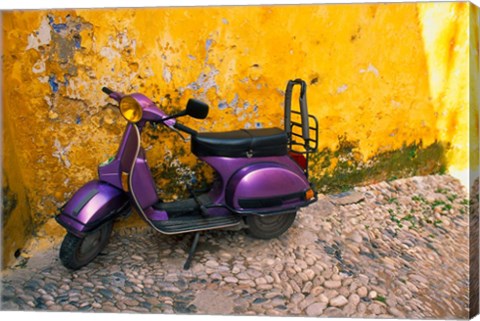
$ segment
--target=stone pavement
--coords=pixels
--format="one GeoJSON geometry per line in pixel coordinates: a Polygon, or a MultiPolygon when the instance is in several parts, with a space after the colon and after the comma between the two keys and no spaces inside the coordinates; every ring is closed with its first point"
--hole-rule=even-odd
{"type": "Polygon", "coordinates": [[[124,230],[115,233],[105,251],[90,265],[76,272],[67,271],[58,260],[58,244],[48,251],[36,254],[28,260],[2,272],[2,310],[85,311],[198,314],[269,315],[435,318],[468,318],[468,204],[466,192],[458,181],[448,176],[429,176],[404,179],[358,188],[353,192],[334,197],[320,196],[318,202],[301,211],[291,229],[279,238],[267,241],[252,239],[242,231],[215,231],[203,233],[191,270],[182,270],[191,236],[166,236],[154,233],[150,228],[124,230]]]}

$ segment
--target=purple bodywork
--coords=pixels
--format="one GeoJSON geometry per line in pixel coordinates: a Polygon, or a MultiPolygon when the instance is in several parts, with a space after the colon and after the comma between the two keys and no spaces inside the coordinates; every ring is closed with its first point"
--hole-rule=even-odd
{"type": "MultiPolygon", "coordinates": [[[[284,156],[249,158],[207,157],[201,158],[215,169],[220,177],[213,185],[212,189],[209,193],[210,198],[214,204],[225,204],[241,213],[244,209],[238,203],[240,199],[269,197],[307,191],[311,187],[299,165],[292,160],[288,155],[284,156]]],[[[296,203],[287,204],[276,208],[270,208],[271,211],[279,210],[283,212],[286,209],[295,209],[303,205],[306,202],[298,200],[296,203]]],[[[214,215],[219,215],[226,214],[230,210],[223,208],[211,208],[208,213],[214,215]]]]}
{"type": "Polygon", "coordinates": [[[94,180],[86,184],[78,190],[62,209],[61,215],[57,216],[57,221],[68,230],[73,233],[80,236],[93,230],[108,220],[115,218],[128,208],[129,203],[128,196],[121,190],[107,183],[98,180],[94,180]]]}
{"type": "MultiPolygon", "coordinates": [[[[128,123],[116,156],[107,163],[99,166],[99,180],[91,181],[78,190],[62,209],[61,213],[56,217],[57,221],[69,231],[77,235],[81,235],[95,229],[103,223],[115,218],[132,205],[147,222],[163,220],[168,220],[168,213],[152,207],[158,200],[154,182],[142,148],[140,138],[141,132],[147,121],[159,121],[168,116],[145,96],[140,94],[130,95],[139,102],[143,110],[142,120],[136,124],[128,123]]],[[[270,214],[282,213],[286,210],[295,210],[309,203],[302,197],[311,187],[302,169],[289,155],[270,157],[236,158],[208,156],[200,158],[216,170],[218,177],[208,194],[213,206],[207,209],[208,215],[250,214],[256,210],[243,208],[241,204],[242,200],[253,202],[258,199],[268,199],[277,197],[290,197],[285,203],[264,209],[258,209],[258,214],[267,209],[270,214]]],[[[118,101],[124,96],[119,93],[113,93],[109,96],[118,101]]],[[[163,123],[172,128],[175,124],[175,119],[169,119],[163,123]]]]}

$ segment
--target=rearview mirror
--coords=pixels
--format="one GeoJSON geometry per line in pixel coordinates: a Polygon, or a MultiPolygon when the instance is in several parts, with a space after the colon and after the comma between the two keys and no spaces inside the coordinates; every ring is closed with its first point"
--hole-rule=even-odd
{"type": "Polygon", "coordinates": [[[186,114],[194,118],[199,119],[204,119],[207,117],[209,110],[209,106],[205,103],[201,101],[194,99],[189,99],[187,103],[186,110],[186,114]]]}

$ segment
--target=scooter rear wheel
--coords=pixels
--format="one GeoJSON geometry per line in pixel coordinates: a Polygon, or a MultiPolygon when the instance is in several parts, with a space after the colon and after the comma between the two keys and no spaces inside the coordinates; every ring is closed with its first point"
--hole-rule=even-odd
{"type": "Polygon", "coordinates": [[[246,223],[248,226],[247,233],[255,238],[264,239],[269,239],[277,237],[286,232],[293,223],[296,217],[296,211],[291,213],[276,215],[263,216],[255,215],[250,215],[246,217],[246,223]]]}
{"type": "Polygon", "coordinates": [[[112,231],[113,222],[109,221],[94,231],[81,238],[76,236],[71,233],[67,233],[62,243],[59,255],[62,263],[67,269],[77,270],[94,260],[99,253],[103,250],[108,243],[109,238],[112,231]]]}

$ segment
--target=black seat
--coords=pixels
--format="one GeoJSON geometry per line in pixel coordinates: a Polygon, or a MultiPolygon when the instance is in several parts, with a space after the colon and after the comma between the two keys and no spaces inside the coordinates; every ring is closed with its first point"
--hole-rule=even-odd
{"type": "Polygon", "coordinates": [[[192,136],[191,145],[192,152],[198,156],[213,156],[236,157],[255,157],[278,156],[286,155],[288,151],[287,144],[287,137],[286,132],[278,128],[263,128],[261,129],[247,129],[224,132],[215,132],[199,133],[192,136]]]}

